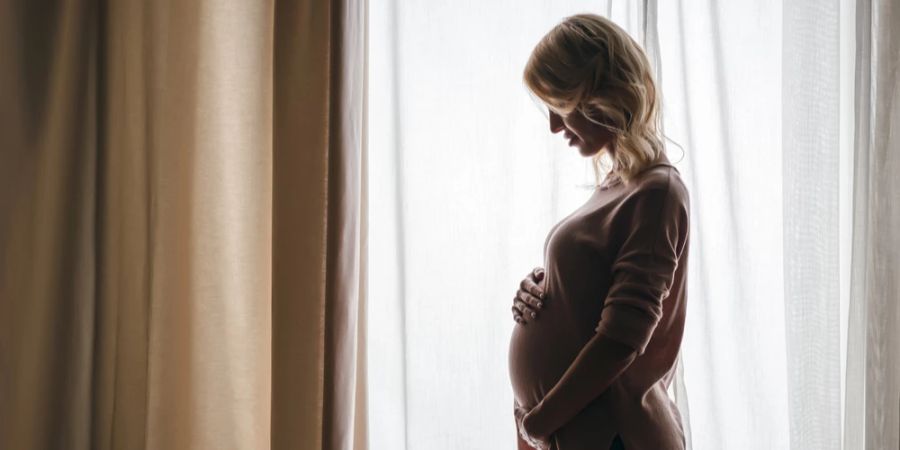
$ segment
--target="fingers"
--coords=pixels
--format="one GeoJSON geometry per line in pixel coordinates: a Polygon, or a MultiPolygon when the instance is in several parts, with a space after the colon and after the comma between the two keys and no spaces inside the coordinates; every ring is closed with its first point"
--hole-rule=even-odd
{"type": "Polygon", "coordinates": [[[544,295],[543,289],[534,282],[534,280],[529,277],[525,277],[520,284],[520,290],[524,291],[539,299],[543,299],[544,295]]]}
{"type": "Polygon", "coordinates": [[[519,323],[525,325],[528,320],[537,318],[537,312],[530,306],[523,301],[518,297],[514,297],[514,300],[512,308],[513,315],[515,320],[519,323]]]}
{"type": "Polygon", "coordinates": [[[537,267],[532,270],[520,284],[520,288],[517,292],[514,301],[512,309],[514,319],[518,323],[525,325],[528,318],[535,319],[537,316],[537,311],[543,307],[543,300],[545,295],[541,286],[537,284],[542,281],[545,275],[544,268],[537,267]]]}
{"type": "Polygon", "coordinates": [[[526,318],[531,319],[536,318],[536,312],[530,307],[518,298],[514,298],[514,309],[516,309],[520,315],[521,318],[526,319],[526,318]]]}
{"type": "Polygon", "coordinates": [[[535,313],[542,308],[543,304],[542,300],[524,291],[520,290],[517,293],[516,298],[520,301],[525,304],[527,309],[522,310],[523,314],[535,313]]]}

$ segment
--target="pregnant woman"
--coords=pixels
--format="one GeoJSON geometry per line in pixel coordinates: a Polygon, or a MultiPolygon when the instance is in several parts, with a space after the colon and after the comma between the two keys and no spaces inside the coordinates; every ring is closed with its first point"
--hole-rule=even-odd
{"type": "Polygon", "coordinates": [[[521,284],[512,308],[516,322],[509,347],[509,371],[515,399],[514,412],[520,449],[583,450],[673,450],[685,448],[680,412],[666,393],[673,377],[683,335],[686,306],[686,274],[689,244],[689,194],[678,171],[666,157],[659,122],[659,98],[646,55],[624,30],[600,15],[580,14],[566,18],[541,39],[532,52],[524,72],[524,84],[547,106],[551,133],[562,132],[583,157],[592,158],[597,174],[606,174],[585,203],[551,229],[544,244],[544,268],[536,268],[521,284]]]}

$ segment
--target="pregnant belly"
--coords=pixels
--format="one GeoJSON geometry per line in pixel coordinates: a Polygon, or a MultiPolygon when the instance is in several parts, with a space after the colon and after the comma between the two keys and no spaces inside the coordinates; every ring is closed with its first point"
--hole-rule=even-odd
{"type": "Polygon", "coordinates": [[[538,403],[563,375],[580,350],[584,343],[580,344],[569,326],[552,319],[551,315],[546,314],[526,325],[516,324],[511,335],[509,350],[509,373],[514,395],[517,403],[525,407],[533,407],[538,403]]]}

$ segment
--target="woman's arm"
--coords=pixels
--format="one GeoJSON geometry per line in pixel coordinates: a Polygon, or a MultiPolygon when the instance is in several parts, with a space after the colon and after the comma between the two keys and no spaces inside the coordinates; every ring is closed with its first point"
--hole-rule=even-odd
{"type": "Polygon", "coordinates": [[[535,408],[528,413],[523,420],[523,425],[527,432],[535,437],[547,437],[567,423],[579,412],[606,390],[613,381],[630,365],[637,355],[635,350],[598,332],[584,347],[562,377],[535,408]]]}

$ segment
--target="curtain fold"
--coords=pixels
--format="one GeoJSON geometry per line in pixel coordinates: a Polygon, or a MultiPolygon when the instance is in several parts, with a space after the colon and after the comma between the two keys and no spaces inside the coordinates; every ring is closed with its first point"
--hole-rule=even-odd
{"type": "Polygon", "coordinates": [[[50,9],[33,3],[0,1],[0,210],[0,446],[7,448],[87,448],[92,439],[92,422],[107,420],[106,408],[98,404],[92,415],[91,405],[98,396],[93,385],[95,305],[103,301],[95,298],[95,246],[97,127],[96,104],[98,20],[95,2],[70,2],[50,9]]]}
{"type": "Polygon", "coordinates": [[[367,8],[364,0],[302,1],[277,1],[275,20],[275,84],[273,238],[277,244],[273,249],[273,359],[272,448],[365,449],[366,445],[365,308],[365,284],[366,210],[364,156],[366,132],[366,62],[367,8]]]}
{"type": "Polygon", "coordinates": [[[900,290],[900,180],[900,170],[900,81],[900,6],[896,1],[858,0],[856,4],[855,93],[854,118],[856,132],[854,143],[852,265],[846,377],[846,392],[843,448],[887,449],[900,447],[900,290]]]}

